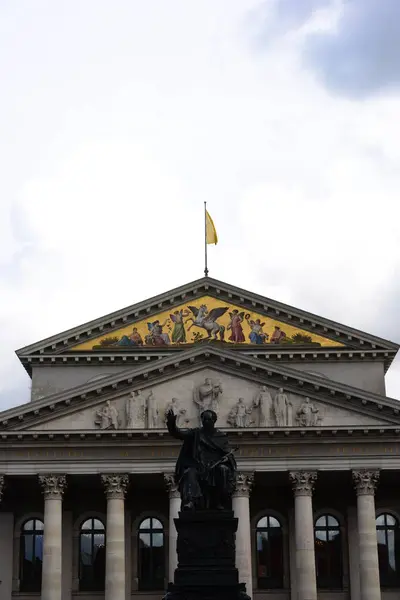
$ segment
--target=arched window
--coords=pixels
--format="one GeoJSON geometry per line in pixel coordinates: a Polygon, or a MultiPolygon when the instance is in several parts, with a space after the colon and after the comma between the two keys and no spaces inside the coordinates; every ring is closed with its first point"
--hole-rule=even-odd
{"type": "Polygon", "coordinates": [[[316,565],[317,587],[324,589],[341,589],[343,585],[342,564],[342,551],[341,532],[339,523],[337,519],[331,515],[322,515],[316,520],[315,527],[315,551],[316,565]]]}
{"type": "Polygon", "coordinates": [[[21,530],[20,545],[20,591],[25,592],[41,592],[43,548],[43,542],[44,522],[38,519],[30,519],[23,524],[21,530]]]}
{"type": "Polygon", "coordinates": [[[386,587],[396,587],[400,585],[400,529],[398,520],[391,514],[386,513],[378,516],[376,520],[380,578],[381,586],[386,587]]]}
{"type": "Polygon", "coordinates": [[[151,517],[145,519],[140,523],[138,533],[138,581],[140,590],[162,590],[164,586],[165,560],[164,537],[163,525],[158,519],[151,517]]]}
{"type": "Polygon", "coordinates": [[[104,524],[98,518],[89,518],[83,522],[80,528],[79,539],[79,587],[81,591],[103,591],[105,588],[105,530],[104,524]]]}
{"type": "Polygon", "coordinates": [[[258,522],[256,528],[256,540],[257,587],[260,589],[278,589],[283,588],[283,536],[281,524],[277,518],[268,515],[261,518],[258,522]]]}

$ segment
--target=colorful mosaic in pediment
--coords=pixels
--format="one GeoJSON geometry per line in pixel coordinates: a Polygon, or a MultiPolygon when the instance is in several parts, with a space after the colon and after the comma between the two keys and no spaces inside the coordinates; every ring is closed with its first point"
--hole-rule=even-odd
{"type": "Polygon", "coordinates": [[[246,344],[260,346],[274,344],[307,344],[314,343],[323,346],[342,346],[339,342],[320,336],[257,313],[245,310],[240,306],[226,303],[210,296],[205,296],[190,302],[160,313],[149,318],[141,320],[107,334],[77,345],[71,349],[84,351],[105,348],[131,349],[135,347],[181,345],[194,344],[210,338],[230,344],[246,344]]]}

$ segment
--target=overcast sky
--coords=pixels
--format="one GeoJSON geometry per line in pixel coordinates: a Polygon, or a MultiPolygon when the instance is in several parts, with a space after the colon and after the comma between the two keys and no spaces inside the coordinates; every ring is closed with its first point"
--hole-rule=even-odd
{"type": "MultiPolygon", "coordinates": [[[[30,381],[13,350],[203,276],[203,200],[207,201],[221,241],[209,250],[210,276],[400,343],[400,208],[400,2],[396,0],[80,0],[0,0],[0,409],[28,401],[30,381]]],[[[400,361],[394,363],[387,377],[387,394],[400,398],[400,361]]]]}

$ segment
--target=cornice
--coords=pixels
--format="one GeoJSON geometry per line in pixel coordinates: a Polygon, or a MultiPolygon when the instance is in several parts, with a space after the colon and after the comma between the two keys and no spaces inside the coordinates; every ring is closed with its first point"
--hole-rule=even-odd
{"type": "Polygon", "coordinates": [[[274,318],[291,325],[355,348],[382,348],[397,352],[399,345],[389,341],[338,323],[259,295],[207,277],[195,281],[133,305],[91,321],[17,350],[18,357],[39,353],[49,353],[58,354],[77,344],[82,343],[103,334],[108,334],[122,327],[151,316],[159,312],[205,295],[210,295],[223,301],[238,304],[249,310],[274,318]]]}
{"type": "MultiPolygon", "coordinates": [[[[85,430],[57,430],[53,431],[33,430],[26,431],[20,430],[0,431],[0,448],[19,446],[32,448],[36,446],[63,447],[67,445],[72,448],[78,445],[83,447],[102,446],[116,446],[120,447],[145,446],[175,446],[179,447],[180,443],[172,439],[166,430],[147,429],[149,430],[125,430],[111,431],[85,430]]],[[[219,429],[228,434],[229,438],[244,447],[255,442],[266,446],[291,444],[295,442],[300,444],[319,443],[323,440],[341,443],[349,442],[378,443],[384,440],[398,443],[400,438],[400,425],[380,425],[376,426],[358,426],[349,428],[348,426],[326,427],[308,427],[307,429],[298,427],[282,428],[251,428],[247,429],[221,428],[219,429]]]]}
{"type": "MultiPolygon", "coordinates": [[[[382,361],[386,371],[395,357],[396,352],[380,349],[370,349],[356,350],[351,348],[296,346],[273,346],[255,351],[254,348],[247,349],[242,346],[236,346],[229,344],[229,351],[239,353],[253,358],[281,363],[332,362],[382,361]]],[[[21,357],[21,362],[30,375],[33,367],[48,366],[58,366],[121,365],[122,369],[167,357],[185,351],[179,347],[172,347],[165,350],[155,349],[150,351],[146,348],[131,352],[127,351],[111,352],[104,351],[82,352],[72,352],[55,355],[51,354],[34,354],[21,357]]],[[[227,346],[217,342],[202,345],[222,348],[227,346]]],[[[192,348],[200,347],[193,344],[192,348]]]]}
{"type": "Polygon", "coordinates": [[[395,424],[400,423],[400,406],[399,401],[331,380],[312,375],[292,368],[268,361],[209,346],[199,347],[138,366],[134,369],[127,369],[94,382],[88,383],[0,413],[0,426],[4,429],[24,429],[52,419],[56,416],[65,416],[78,408],[83,409],[106,400],[115,398],[135,389],[142,389],[208,367],[250,380],[261,385],[269,385],[277,388],[284,387],[287,391],[312,398],[342,408],[346,408],[395,424]]]}

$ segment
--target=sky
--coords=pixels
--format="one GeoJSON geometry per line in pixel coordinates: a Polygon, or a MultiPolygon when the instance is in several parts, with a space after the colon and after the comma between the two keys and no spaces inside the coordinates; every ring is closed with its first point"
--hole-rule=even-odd
{"type": "MultiPolygon", "coordinates": [[[[29,401],[30,379],[14,354],[16,349],[203,276],[203,204],[206,200],[219,236],[219,245],[209,247],[209,276],[400,343],[400,222],[398,209],[400,185],[400,2],[394,0],[138,0],[18,0],[0,0],[0,410],[29,401]]],[[[394,362],[386,378],[387,395],[400,399],[400,359],[394,362]]]]}

